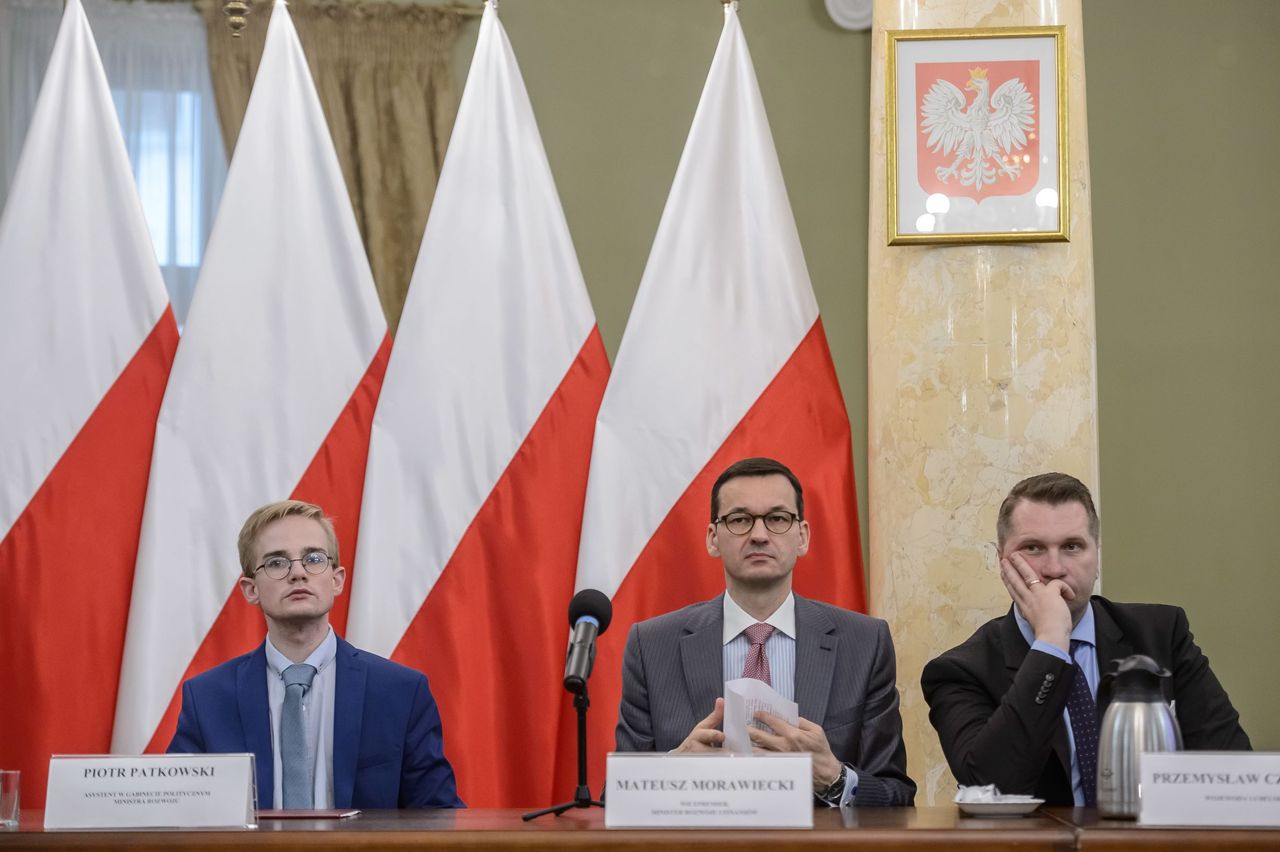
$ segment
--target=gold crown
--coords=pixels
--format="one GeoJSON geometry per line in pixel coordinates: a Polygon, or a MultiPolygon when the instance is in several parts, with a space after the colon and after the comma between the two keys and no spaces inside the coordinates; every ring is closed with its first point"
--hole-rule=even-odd
{"type": "Polygon", "coordinates": [[[969,71],[971,79],[987,79],[987,69],[979,67],[975,67],[969,71]]]}

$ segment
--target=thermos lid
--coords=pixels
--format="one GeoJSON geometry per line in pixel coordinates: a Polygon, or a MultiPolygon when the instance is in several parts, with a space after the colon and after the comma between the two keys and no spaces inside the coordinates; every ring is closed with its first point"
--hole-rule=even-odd
{"type": "Polygon", "coordinates": [[[1113,700],[1120,701],[1164,701],[1162,681],[1171,677],[1171,673],[1149,656],[1137,654],[1117,661],[1117,669],[1107,677],[1112,678],[1113,700]]]}

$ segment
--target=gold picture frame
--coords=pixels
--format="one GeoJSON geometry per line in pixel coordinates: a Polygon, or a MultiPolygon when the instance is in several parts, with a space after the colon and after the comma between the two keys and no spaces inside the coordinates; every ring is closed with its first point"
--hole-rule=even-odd
{"type": "Polygon", "coordinates": [[[1067,75],[1064,26],[1010,28],[898,30],[886,31],[886,123],[889,244],[1064,242],[1069,240],[1069,201],[1067,75]]]}

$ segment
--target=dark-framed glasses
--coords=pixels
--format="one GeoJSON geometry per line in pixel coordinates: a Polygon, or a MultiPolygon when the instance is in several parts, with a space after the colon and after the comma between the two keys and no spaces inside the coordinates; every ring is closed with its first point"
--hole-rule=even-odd
{"type": "Polygon", "coordinates": [[[294,562],[299,562],[308,574],[315,575],[323,573],[330,566],[331,558],[325,551],[313,550],[298,558],[292,558],[282,555],[271,556],[254,570],[262,570],[269,578],[278,580],[286,577],[289,573],[294,562]]]}
{"type": "Polygon", "coordinates": [[[747,535],[754,527],[757,520],[763,520],[765,527],[769,532],[780,535],[788,532],[799,518],[797,514],[789,511],[779,510],[763,514],[754,514],[743,512],[735,512],[724,515],[714,521],[715,524],[722,524],[732,534],[739,536],[747,535]]]}

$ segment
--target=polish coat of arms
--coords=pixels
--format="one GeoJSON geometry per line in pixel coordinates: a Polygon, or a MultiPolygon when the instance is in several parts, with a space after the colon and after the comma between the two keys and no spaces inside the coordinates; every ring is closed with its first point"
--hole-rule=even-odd
{"type": "Polygon", "coordinates": [[[984,197],[1025,194],[1035,187],[1038,180],[1040,155],[1039,62],[1032,59],[978,63],[920,63],[916,68],[919,113],[917,144],[918,179],[924,192],[969,197],[979,201],[984,197]]]}

